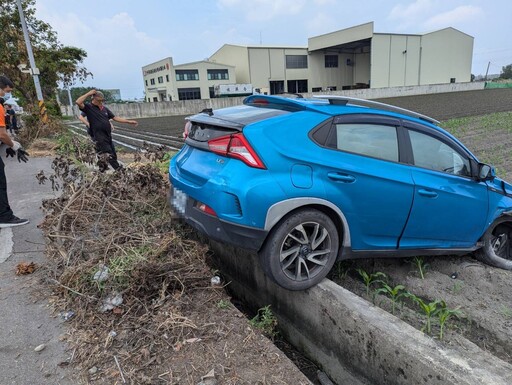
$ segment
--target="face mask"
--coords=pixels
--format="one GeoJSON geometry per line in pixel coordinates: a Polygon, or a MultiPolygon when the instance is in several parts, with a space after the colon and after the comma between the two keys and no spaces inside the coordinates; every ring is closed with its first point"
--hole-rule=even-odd
{"type": "Polygon", "coordinates": [[[10,92],[5,92],[3,97],[5,101],[6,101],[12,97],[12,93],[10,92]]]}

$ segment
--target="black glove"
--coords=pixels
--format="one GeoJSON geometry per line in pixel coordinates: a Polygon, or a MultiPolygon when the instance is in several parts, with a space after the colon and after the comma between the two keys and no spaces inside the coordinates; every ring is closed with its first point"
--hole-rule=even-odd
{"type": "Polygon", "coordinates": [[[28,160],[28,158],[29,154],[22,148],[19,148],[17,151],[17,157],[19,162],[23,161],[25,164],[28,160]]]}
{"type": "Polygon", "coordinates": [[[6,152],[6,157],[13,157],[13,159],[16,153],[16,151],[9,147],[7,147],[6,152]]]}

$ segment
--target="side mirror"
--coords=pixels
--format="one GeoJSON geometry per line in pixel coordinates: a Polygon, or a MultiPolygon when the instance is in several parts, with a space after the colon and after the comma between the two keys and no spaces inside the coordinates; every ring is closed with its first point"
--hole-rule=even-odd
{"type": "Polygon", "coordinates": [[[495,177],[495,169],[491,166],[486,164],[480,163],[478,165],[478,180],[482,181],[493,180],[495,177]]]}

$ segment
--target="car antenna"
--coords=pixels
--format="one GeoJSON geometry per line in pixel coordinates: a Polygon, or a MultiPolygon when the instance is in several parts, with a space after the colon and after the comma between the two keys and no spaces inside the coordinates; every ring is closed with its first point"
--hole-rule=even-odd
{"type": "Polygon", "coordinates": [[[211,108],[206,108],[202,110],[201,113],[206,113],[210,116],[214,115],[213,114],[213,109],[211,108]]]}

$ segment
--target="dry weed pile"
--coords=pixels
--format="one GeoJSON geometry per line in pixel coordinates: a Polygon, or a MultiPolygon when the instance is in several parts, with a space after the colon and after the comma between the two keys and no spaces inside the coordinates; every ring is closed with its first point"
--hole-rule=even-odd
{"type": "MultiPolygon", "coordinates": [[[[211,271],[204,261],[206,248],[193,241],[186,240],[180,236],[181,228],[172,218],[167,205],[168,180],[153,163],[133,164],[118,172],[102,174],[86,166],[94,160],[94,152],[91,146],[75,142],[73,156],[58,156],[53,163],[54,175],[48,176],[41,173],[37,176],[41,183],[50,183],[62,192],[59,198],[43,202],[46,216],[41,226],[47,239],[47,251],[52,262],[48,274],[54,286],[55,305],[71,323],[67,339],[73,349],[71,361],[82,369],[87,381],[109,384],[120,383],[160,383],[149,374],[152,365],[159,365],[185,340],[195,337],[198,326],[186,316],[186,308],[190,306],[190,294],[201,289],[210,290],[211,271]]],[[[158,162],[161,157],[158,152],[147,151],[144,155],[158,162]]]]}

